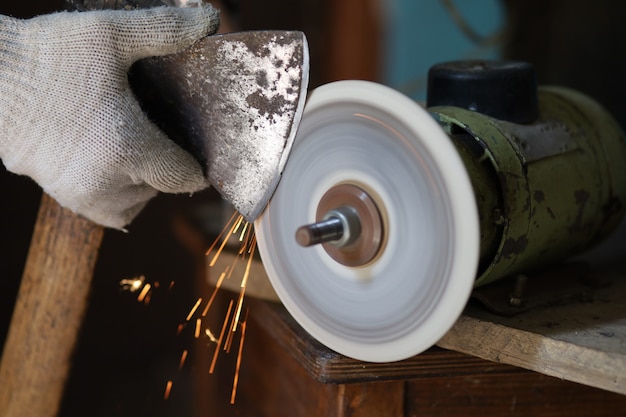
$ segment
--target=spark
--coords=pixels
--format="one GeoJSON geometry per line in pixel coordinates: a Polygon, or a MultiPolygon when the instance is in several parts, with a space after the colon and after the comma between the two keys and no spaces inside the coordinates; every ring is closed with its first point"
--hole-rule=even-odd
{"type": "Polygon", "coordinates": [[[253,258],[256,245],[256,240],[254,237],[248,251],[249,256],[247,262],[246,268],[243,276],[242,281],[240,286],[241,288],[237,304],[236,312],[232,319],[230,331],[227,337],[226,342],[224,346],[224,350],[229,353],[233,342],[233,337],[237,330],[244,301],[248,280],[253,258]]]}
{"type": "Polygon", "coordinates": [[[234,234],[238,232],[239,228],[241,225],[243,221],[243,216],[240,215],[237,219],[237,221],[234,229],[232,233],[234,234]]]}
{"type": "MultiPolygon", "coordinates": [[[[203,333],[208,340],[204,342],[209,349],[214,343],[215,345],[208,373],[215,374],[217,362],[222,351],[230,354],[237,339],[239,343],[231,391],[230,404],[235,404],[236,397],[240,379],[240,372],[249,311],[244,304],[247,285],[250,275],[252,263],[257,244],[253,226],[241,216],[237,217],[233,215],[221,234],[236,235],[241,243],[241,247],[234,249],[232,253],[234,259],[225,266],[219,277],[209,298],[199,297],[188,312],[184,320],[177,325],[176,333],[179,337],[185,332],[192,332],[195,339],[200,339],[203,333]],[[240,285],[241,290],[238,296],[230,300],[218,337],[206,326],[204,321],[210,310],[216,303],[218,293],[223,287],[224,280],[231,279],[233,273],[240,274],[242,269],[239,265],[245,266],[240,285]],[[195,322],[193,326],[191,322],[195,317],[195,322]],[[246,316],[240,321],[244,312],[246,316]]],[[[171,291],[175,285],[175,280],[169,280],[149,282],[145,276],[141,275],[133,278],[120,280],[120,286],[123,290],[137,294],[137,300],[142,303],[148,304],[152,296],[171,291]]],[[[179,356],[177,372],[183,372],[191,354],[190,349],[184,349],[179,356]]],[[[165,384],[163,399],[168,401],[171,397],[175,377],[170,377],[165,384]]],[[[213,244],[213,248],[220,246],[213,259],[215,261],[224,247],[227,237],[221,243],[217,241],[213,244]]],[[[207,255],[212,251],[208,250],[207,255]]]]}
{"type": "Polygon", "coordinates": [[[122,289],[123,290],[131,292],[135,292],[142,288],[144,284],[145,280],[145,276],[141,274],[141,276],[134,278],[126,279],[122,279],[119,284],[122,289]]]}
{"type": "Polygon", "coordinates": [[[213,243],[206,252],[205,255],[208,256],[212,251],[215,247],[222,236],[225,234],[226,230],[228,230],[229,226],[233,221],[237,215],[237,212],[235,211],[222,230],[214,241],[213,243]]]}
{"type": "Polygon", "coordinates": [[[196,319],[196,323],[194,336],[197,340],[200,336],[201,330],[201,318],[196,319]]]}
{"type": "MultiPolygon", "coordinates": [[[[230,353],[232,345],[233,339],[233,337],[235,333],[231,331],[229,331],[226,338],[223,349],[226,353],[230,353]]],[[[231,323],[231,330],[233,325],[231,323]]]]}
{"type": "Polygon", "coordinates": [[[200,297],[190,311],[186,318],[186,321],[190,321],[191,318],[201,303],[202,302],[202,298],[200,297]]]}
{"type": "Polygon", "coordinates": [[[246,235],[246,230],[247,232],[250,223],[248,222],[246,222],[242,231],[240,235],[239,241],[242,242],[244,238],[244,235],[246,235]]]}
{"type": "Polygon", "coordinates": [[[229,232],[227,236],[223,239],[222,243],[209,264],[210,267],[214,266],[218,258],[223,250],[225,246],[228,241],[228,237],[232,234],[235,233],[235,230],[238,224],[240,224],[240,220],[243,218],[240,214],[238,221],[231,227],[229,232]]]}
{"type": "Polygon", "coordinates": [[[239,256],[241,256],[241,253],[238,253],[234,258],[232,263],[229,269],[229,273],[228,274],[227,279],[230,279],[235,269],[235,267],[239,260],[239,256]]]}
{"type": "Polygon", "coordinates": [[[183,367],[188,355],[188,350],[185,349],[182,353],[181,356],[179,363],[179,370],[182,370],[183,367]]]}
{"type": "Polygon", "coordinates": [[[213,303],[218,292],[226,275],[226,271],[220,275],[220,277],[216,284],[212,294],[209,300],[202,313],[202,317],[206,317],[210,308],[213,303]]]}
{"type": "Polygon", "coordinates": [[[241,324],[241,331],[239,347],[238,355],[237,357],[235,374],[233,380],[233,385],[231,395],[231,399],[230,403],[235,404],[236,395],[238,386],[240,369],[242,356],[245,337],[247,325],[247,319],[249,311],[250,310],[246,310],[246,315],[244,320],[241,324]]]}
{"type": "Polygon", "coordinates": [[[218,356],[220,351],[223,339],[231,313],[233,305],[233,300],[231,300],[228,309],[219,338],[217,344],[210,368],[209,373],[213,375],[218,356]]]}
{"type": "Polygon", "coordinates": [[[171,380],[168,380],[166,386],[165,392],[164,395],[164,399],[167,400],[169,399],[173,383],[171,380]]]}
{"type": "MultiPolygon", "coordinates": [[[[228,231],[222,240],[222,243],[213,257],[213,258],[209,264],[209,266],[214,266],[222,251],[228,242],[228,238],[234,233],[235,228],[239,222],[237,219],[231,228],[230,224],[234,222],[233,221],[237,215],[237,212],[235,212],[228,221],[209,249],[205,252],[207,256],[212,252],[214,247],[227,230],[228,231]]],[[[238,220],[244,217],[239,215],[238,220]]]]}
{"type": "Polygon", "coordinates": [[[254,253],[256,249],[256,243],[257,245],[256,237],[252,237],[252,242],[248,251],[249,256],[247,265],[242,281],[241,287],[244,288],[248,285],[247,284],[249,277],[251,267],[254,256],[254,253]]]}
{"type": "MultiPolygon", "coordinates": [[[[151,288],[151,286],[148,282],[143,288],[139,295],[138,295],[137,299],[139,302],[143,302],[151,288]]],[[[147,301],[150,299],[146,300],[147,301]]]]}
{"type": "Polygon", "coordinates": [[[251,235],[254,236],[254,234],[252,230],[252,228],[249,228],[246,233],[245,238],[240,248],[239,254],[242,255],[245,253],[246,249],[248,246],[248,242],[250,241],[250,237],[251,235]]]}
{"type": "Polygon", "coordinates": [[[250,256],[249,256],[246,268],[241,284],[241,289],[236,312],[235,318],[233,321],[232,333],[237,330],[237,324],[239,320],[243,304],[245,293],[247,286],[250,271],[257,240],[253,238],[249,252],[250,256]]]}
{"type": "MultiPolygon", "coordinates": [[[[249,311],[245,304],[246,294],[257,243],[253,225],[235,211],[206,253],[209,258],[209,267],[213,267],[229,242],[240,242],[240,247],[233,247],[231,254],[234,259],[223,268],[210,296],[198,297],[183,321],[178,324],[176,333],[179,337],[185,332],[193,333],[195,339],[207,337],[207,341],[202,342],[208,348],[213,348],[212,358],[208,372],[213,375],[216,371],[217,361],[221,352],[231,353],[231,349],[237,353],[230,403],[234,405],[240,380],[240,372],[249,311]],[[230,300],[219,333],[214,334],[208,327],[205,319],[213,307],[214,310],[218,299],[217,294],[224,286],[224,281],[232,278],[234,272],[241,281],[239,294],[230,300]],[[237,342],[238,338],[239,347],[233,347],[237,342]],[[191,323],[195,317],[195,324],[191,323]]],[[[175,280],[166,280],[148,283],[145,275],[121,280],[120,285],[124,290],[138,294],[137,301],[148,304],[151,296],[155,297],[165,291],[171,291],[175,285],[175,280]]],[[[179,356],[178,371],[182,372],[191,356],[190,349],[184,349],[179,356]]],[[[170,378],[166,383],[164,399],[169,400],[175,378],[170,378]]]]}
{"type": "Polygon", "coordinates": [[[208,329],[205,329],[205,333],[209,338],[211,342],[216,343],[218,341],[212,333],[210,329],[206,328],[208,329]]]}

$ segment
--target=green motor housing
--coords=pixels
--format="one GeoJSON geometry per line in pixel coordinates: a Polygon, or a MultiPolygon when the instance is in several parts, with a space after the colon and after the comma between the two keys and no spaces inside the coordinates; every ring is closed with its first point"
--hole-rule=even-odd
{"type": "Polygon", "coordinates": [[[546,86],[537,88],[532,67],[525,63],[461,61],[431,68],[427,109],[451,138],[464,162],[473,186],[479,213],[481,235],[480,260],[476,287],[504,277],[532,270],[579,253],[600,241],[618,225],[626,210],[626,144],[623,131],[615,119],[598,103],[584,94],[567,88],[546,86]]]}

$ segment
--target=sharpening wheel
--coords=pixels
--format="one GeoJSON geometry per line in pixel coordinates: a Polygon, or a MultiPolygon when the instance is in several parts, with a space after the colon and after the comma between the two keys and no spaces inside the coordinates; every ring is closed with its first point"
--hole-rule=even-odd
{"type": "Polygon", "coordinates": [[[385,86],[364,81],[341,81],[319,87],[311,93],[288,161],[280,183],[268,206],[256,222],[259,250],[271,283],[287,309],[305,330],[327,347],[352,358],[373,362],[396,361],[420,353],[437,342],[457,320],[468,299],[475,280],[479,254],[479,220],[472,186],[464,165],[449,137],[429,114],[411,99],[385,86]],[[336,226],[344,233],[334,234],[336,226]]]}

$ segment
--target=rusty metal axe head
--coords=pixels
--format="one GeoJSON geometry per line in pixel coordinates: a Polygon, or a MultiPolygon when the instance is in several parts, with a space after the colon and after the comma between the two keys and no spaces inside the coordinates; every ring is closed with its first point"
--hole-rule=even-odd
{"type": "Polygon", "coordinates": [[[148,58],[137,63],[131,71],[131,83],[144,109],[170,137],[194,155],[204,167],[209,182],[249,221],[254,220],[263,210],[276,188],[291,148],[304,106],[308,81],[309,59],[307,42],[304,33],[295,31],[250,31],[205,37],[184,52],[168,56],[148,58]]]}

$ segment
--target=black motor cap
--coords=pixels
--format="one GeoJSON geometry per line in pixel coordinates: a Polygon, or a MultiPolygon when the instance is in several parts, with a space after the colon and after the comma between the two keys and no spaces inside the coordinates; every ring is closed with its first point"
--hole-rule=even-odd
{"type": "Polygon", "coordinates": [[[518,123],[531,123],[538,118],[537,87],[536,75],[533,66],[527,62],[511,61],[467,60],[440,63],[430,68],[428,76],[427,107],[440,106],[455,106],[478,112],[498,119],[518,123]]]}

